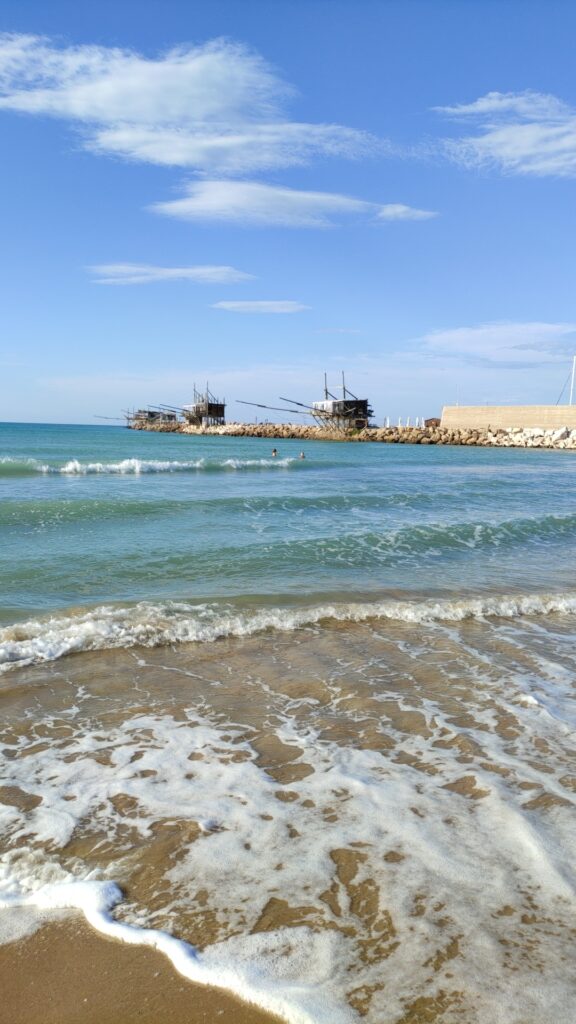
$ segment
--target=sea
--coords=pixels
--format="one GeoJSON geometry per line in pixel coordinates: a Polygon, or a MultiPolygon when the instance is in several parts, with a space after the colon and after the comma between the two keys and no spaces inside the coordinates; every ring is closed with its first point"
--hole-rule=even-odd
{"type": "Polygon", "coordinates": [[[573,1024],[576,999],[575,900],[576,455],[564,451],[278,440],[133,432],[121,426],[0,425],[0,943],[15,942],[58,915],[83,914],[90,925],[109,936],[158,948],[189,980],[226,989],[293,1024],[573,1024]]]}

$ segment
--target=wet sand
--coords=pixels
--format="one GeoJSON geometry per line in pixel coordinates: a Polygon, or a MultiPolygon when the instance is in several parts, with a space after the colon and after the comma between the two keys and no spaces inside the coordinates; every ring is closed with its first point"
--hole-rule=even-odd
{"type": "MultiPolygon", "coordinates": [[[[572,617],[548,616],[426,623],[396,621],[334,624],[197,645],[90,652],[5,674],[0,685],[5,719],[0,735],[5,775],[0,804],[5,825],[0,854],[16,890],[86,879],[114,880],[124,895],[112,914],[118,924],[154,927],[193,944],[214,979],[225,978],[227,967],[258,963],[293,1017],[343,1022],[354,1012],[372,1024],[484,1024],[488,1021],[572,1024],[575,983],[571,956],[574,940],[571,851],[574,847],[574,629],[572,617]]],[[[220,991],[191,985],[157,952],[104,939],[78,916],[0,949],[1,1020],[9,1024],[200,1024],[264,1024],[273,1018],[220,991]]]]}
{"type": "Polygon", "coordinates": [[[192,984],[180,976],[162,955],[148,948],[131,946],[99,936],[80,919],[71,919],[64,922],[46,925],[33,935],[19,941],[0,947],[0,990],[2,994],[2,1020],[10,1024],[102,1024],[212,1024],[273,1024],[277,1020],[254,1007],[241,1003],[223,991],[192,984]]]}

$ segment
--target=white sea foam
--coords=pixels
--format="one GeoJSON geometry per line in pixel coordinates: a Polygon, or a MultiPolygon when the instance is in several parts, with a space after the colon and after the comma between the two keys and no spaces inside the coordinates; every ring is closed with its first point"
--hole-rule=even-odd
{"type": "Polygon", "coordinates": [[[136,458],[128,458],[118,462],[106,463],[99,462],[91,463],[83,463],[76,459],[71,460],[61,467],[55,467],[47,465],[42,466],[42,473],[60,473],[66,475],[118,474],[124,475],[131,474],[157,473],[185,471],[201,468],[204,464],[203,459],[185,462],[170,460],[144,460],[136,458]]]}
{"type": "MultiPolygon", "coordinates": [[[[114,832],[110,801],[115,794],[135,792],[142,807],[136,827],[146,836],[153,821],[175,811],[187,790],[187,815],[194,819],[217,822],[217,828],[204,829],[207,839],[220,838],[215,865],[231,855],[230,867],[243,846],[242,835],[247,826],[256,844],[260,809],[276,806],[272,780],[251,761],[235,766],[232,775],[220,760],[222,751],[237,755],[239,749],[251,754],[249,745],[230,741],[223,732],[195,717],[183,726],[170,717],[140,716],[107,734],[113,749],[114,782],[108,768],[93,758],[103,738],[101,731],[79,734],[63,759],[50,747],[8,767],[7,775],[41,795],[42,802],[24,822],[16,808],[0,805],[2,831],[16,840],[25,833],[62,849],[70,840],[77,825],[91,817],[114,832]],[[157,795],[150,779],[142,786],[135,780],[145,762],[145,771],[172,789],[160,784],[157,795]],[[145,752],[137,773],[131,765],[135,742],[144,744],[145,752]],[[199,784],[191,791],[189,754],[203,759],[194,763],[199,784]],[[244,793],[254,793],[247,811],[244,793]],[[36,780],[31,788],[30,768],[36,780]],[[165,772],[160,766],[167,759],[165,772]]],[[[197,983],[221,987],[295,1024],[350,1024],[354,1015],[334,996],[334,972],[342,960],[343,938],[328,931],[317,934],[305,927],[250,936],[227,938],[200,954],[193,947],[164,932],[116,920],[111,912],[123,899],[119,885],[88,870],[83,876],[64,871],[50,855],[22,846],[0,858],[0,908],[11,911],[18,907],[40,911],[37,924],[46,919],[46,911],[80,910],[92,928],[124,942],[152,946],[167,956],[182,975],[197,983]]],[[[226,870],[219,875],[218,890],[225,886],[226,870]]],[[[241,857],[231,874],[243,873],[241,857]]]]}
{"type": "Polygon", "coordinates": [[[28,892],[14,891],[0,896],[0,909],[31,908],[41,911],[80,910],[94,930],[128,944],[152,947],[167,956],[178,972],[192,982],[222,988],[294,1024],[352,1024],[353,1014],[334,1000],[326,984],[331,975],[338,938],[329,932],[318,935],[305,928],[252,936],[242,940],[232,938],[201,955],[189,944],[161,931],[116,921],[111,911],[123,900],[121,889],[113,882],[74,879],[72,875],[68,882],[44,886],[28,892]]]}
{"type": "Polygon", "coordinates": [[[84,651],[127,648],[139,645],[153,647],[176,643],[213,642],[226,637],[247,637],[269,629],[285,632],[316,625],[324,621],[362,622],[372,619],[394,620],[417,624],[437,621],[457,623],[467,619],[497,618],[514,619],[527,616],[572,615],[576,614],[576,592],[555,594],[494,595],[452,600],[377,601],[324,604],[297,608],[272,608],[243,611],[231,605],[219,604],[210,605],[168,601],[161,603],[142,602],[132,606],[100,606],[80,614],[66,614],[22,622],[0,629],[0,672],[8,668],[55,660],[65,655],[84,651]]]}
{"type": "Polygon", "coordinates": [[[28,457],[0,456],[0,466],[4,465],[8,467],[13,466],[28,466],[34,468],[39,468],[40,464],[36,458],[28,457]]]}
{"type": "MultiPolygon", "coordinates": [[[[506,698],[494,683],[489,706],[499,691],[498,708],[474,709],[478,724],[459,732],[435,701],[428,701],[423,712],[430,735],[403,733],[401,751],[408,757],[425,758],[437,772],[428,776],[395,758],[322,739],[307,721],[275,709],[280,723],[271,728],[280,742],[303,751],[297,760],[312,771],[290,787],[290,801],[278,799],[279,784],[260,767],[244,729],[227,721],[216,726],[192,710],[185,716],[139,714],[110,729],[77,723],[75,734],[49,746],[21,736],[5,770],[6,781],[43,800],[24,816],[14,807],[0,805],[0,825],[17,847],[1,860],[0,904],[4,907],[77,908],[97,930],[127,942],[149,945],[166,954],[182,974],[196,982],[221,986],[295,1024],[343,1024],[356,1018],[346,1005],[346,992],[359,988],[377,991],[369,1021],[397,1020],[424,986],[428,994],[450,989],[466,993],[470,1022],[508,1024],[512,1020],[571,1024],[570,981],[563,958],[572,920],[575,881],[570,849],[575,837],[572,808],[560,806],[545,824],[522,808],[527,794],[489,768],[503,763],[507,772],[554,789],[553,764],[531,766],[533,731],[519,735],[516,747],[489,728],[494,711],[506,711],[506,698]],[[183,814],[187,821],[215,822],[175,863],[166,864],[164,889],[171,888],[177,904],[193,906],[199,887],[209,894],[210,906],[225,928],[220,940],[200,952],[165,933],[141,925],[142,913],[129,907],[117,918],[121,893],[114,881],[85,870],[66,874],[45,851],[65,847],[81,822],[114,839],[116,829],[127,825],[113,801],[122,794],[139,808],[129,822],[145,838],[155,823],[183,814]],[[293,907],[308,907],[312,926],[316,917],[325,927],[295,927],[252,933],[266,906],[281,896],[293,907]],[[526,892],[556,917],[542,933],[534,926],[529,942],[537,941],[538,983],[533,984],[531,960],[523,962],[522,942],[528,939],[520,917],[526,892]],[[484,797],[474,802],[447,788],[472,770],[484,797]],[[445,743],[460,734],[480,745],[473,767],[461,764],[461,747],[445,743]],[[335,870],[333,850],[357,854],[348,887],[335,870]],[[431,984],[432,964],[452,943],[459,948],[431,984]],[[502,969],[500,938],[508,939],[513,974],[502,969]],[[366,944],[366,959],[359,963],[354,929],[366,944]],[[510,902],[518,905],[512,918],[498,914],[510,902]],[[367,906],[375,885],[381,896],[372,909],[367,906]],[[43,848],[18,847],[32,836],[43,848]],[[426,917],[416,916],[421,899],[428,903],[426,917]],[[387,863],[384,854],[392,849],[399,858],[387,863]],[[332,904],[323,898],[332,886],[332,904]]],[[[538,719],[536,736],[549,742],[554,737],[547,719],[538,719]]],[[[109,871],[121,870],[122,850],[109,871]]],[[[533,716],[532,708],[520,708],[520,716],[533,716]]],[[[390,738],[400,738],[390,724],[390,738]]]]}
{"type": "Polygon", "coordinates": [[[222,462],[223,466],[234,469],[239,469],[255,467],[281,467],[285,468],[298,461],[293,457],[287,457],[283,458],[273,457],[275,458],[247,459],[240,459],[230,458],[222,462]]]}
{"type": "Polygon", "coordinates": [[[149,460],[132,457],[113,462],[83,462],[75,457],[62,464],[43,463],[35,458],[0,457],[0,466],[5,466],[8,472],[37,473],[48,475],[84,476],[89,475],[130,475],[176,473],[183,473],[201,470],[210,471],[279,468],[286,468],[299,462],[294,457],[246,459],[230,458],[222,460],[207,460],[203,458],[192,460],[149,460]]]}

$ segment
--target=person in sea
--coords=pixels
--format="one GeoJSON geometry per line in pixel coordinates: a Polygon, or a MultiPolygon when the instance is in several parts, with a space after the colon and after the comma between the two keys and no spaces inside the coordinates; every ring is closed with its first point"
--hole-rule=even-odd
{"type": "Polygon", "coordinates": [[[271,453],[273,457],[276,457],[277,455],[277,449],[275,448],[273,448],[271,453]]]}
{"type": "Polygon", "coordinates": [[[305,454],[302,450],[299,455],[300,460],[301,459],[305,459],[305,454]]]}

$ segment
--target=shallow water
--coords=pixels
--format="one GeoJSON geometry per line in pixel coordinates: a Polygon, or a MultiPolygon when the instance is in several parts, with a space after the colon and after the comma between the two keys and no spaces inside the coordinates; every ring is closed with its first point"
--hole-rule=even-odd
{"type": "Polygon", "coordinates": [[[279,443],[279,461],[271,460],[268,443],[254,440],[143,435],[107,428],[6,428],[1,518],[4,596],[0,689],[3,710],[0,880],[6,909],[0,930],[6,940],[19,927],[34,927],[37,908],[76,905],[96,926],[130,940],[164,931],[189,944],[165,949],[190,977],[223,985],[292,1021],[448,1022],[571,1023],[574,994],[575,625],[573,518],[576,464],[568,453],[310,443],[301,462],[298,444],[279,443]]]}

